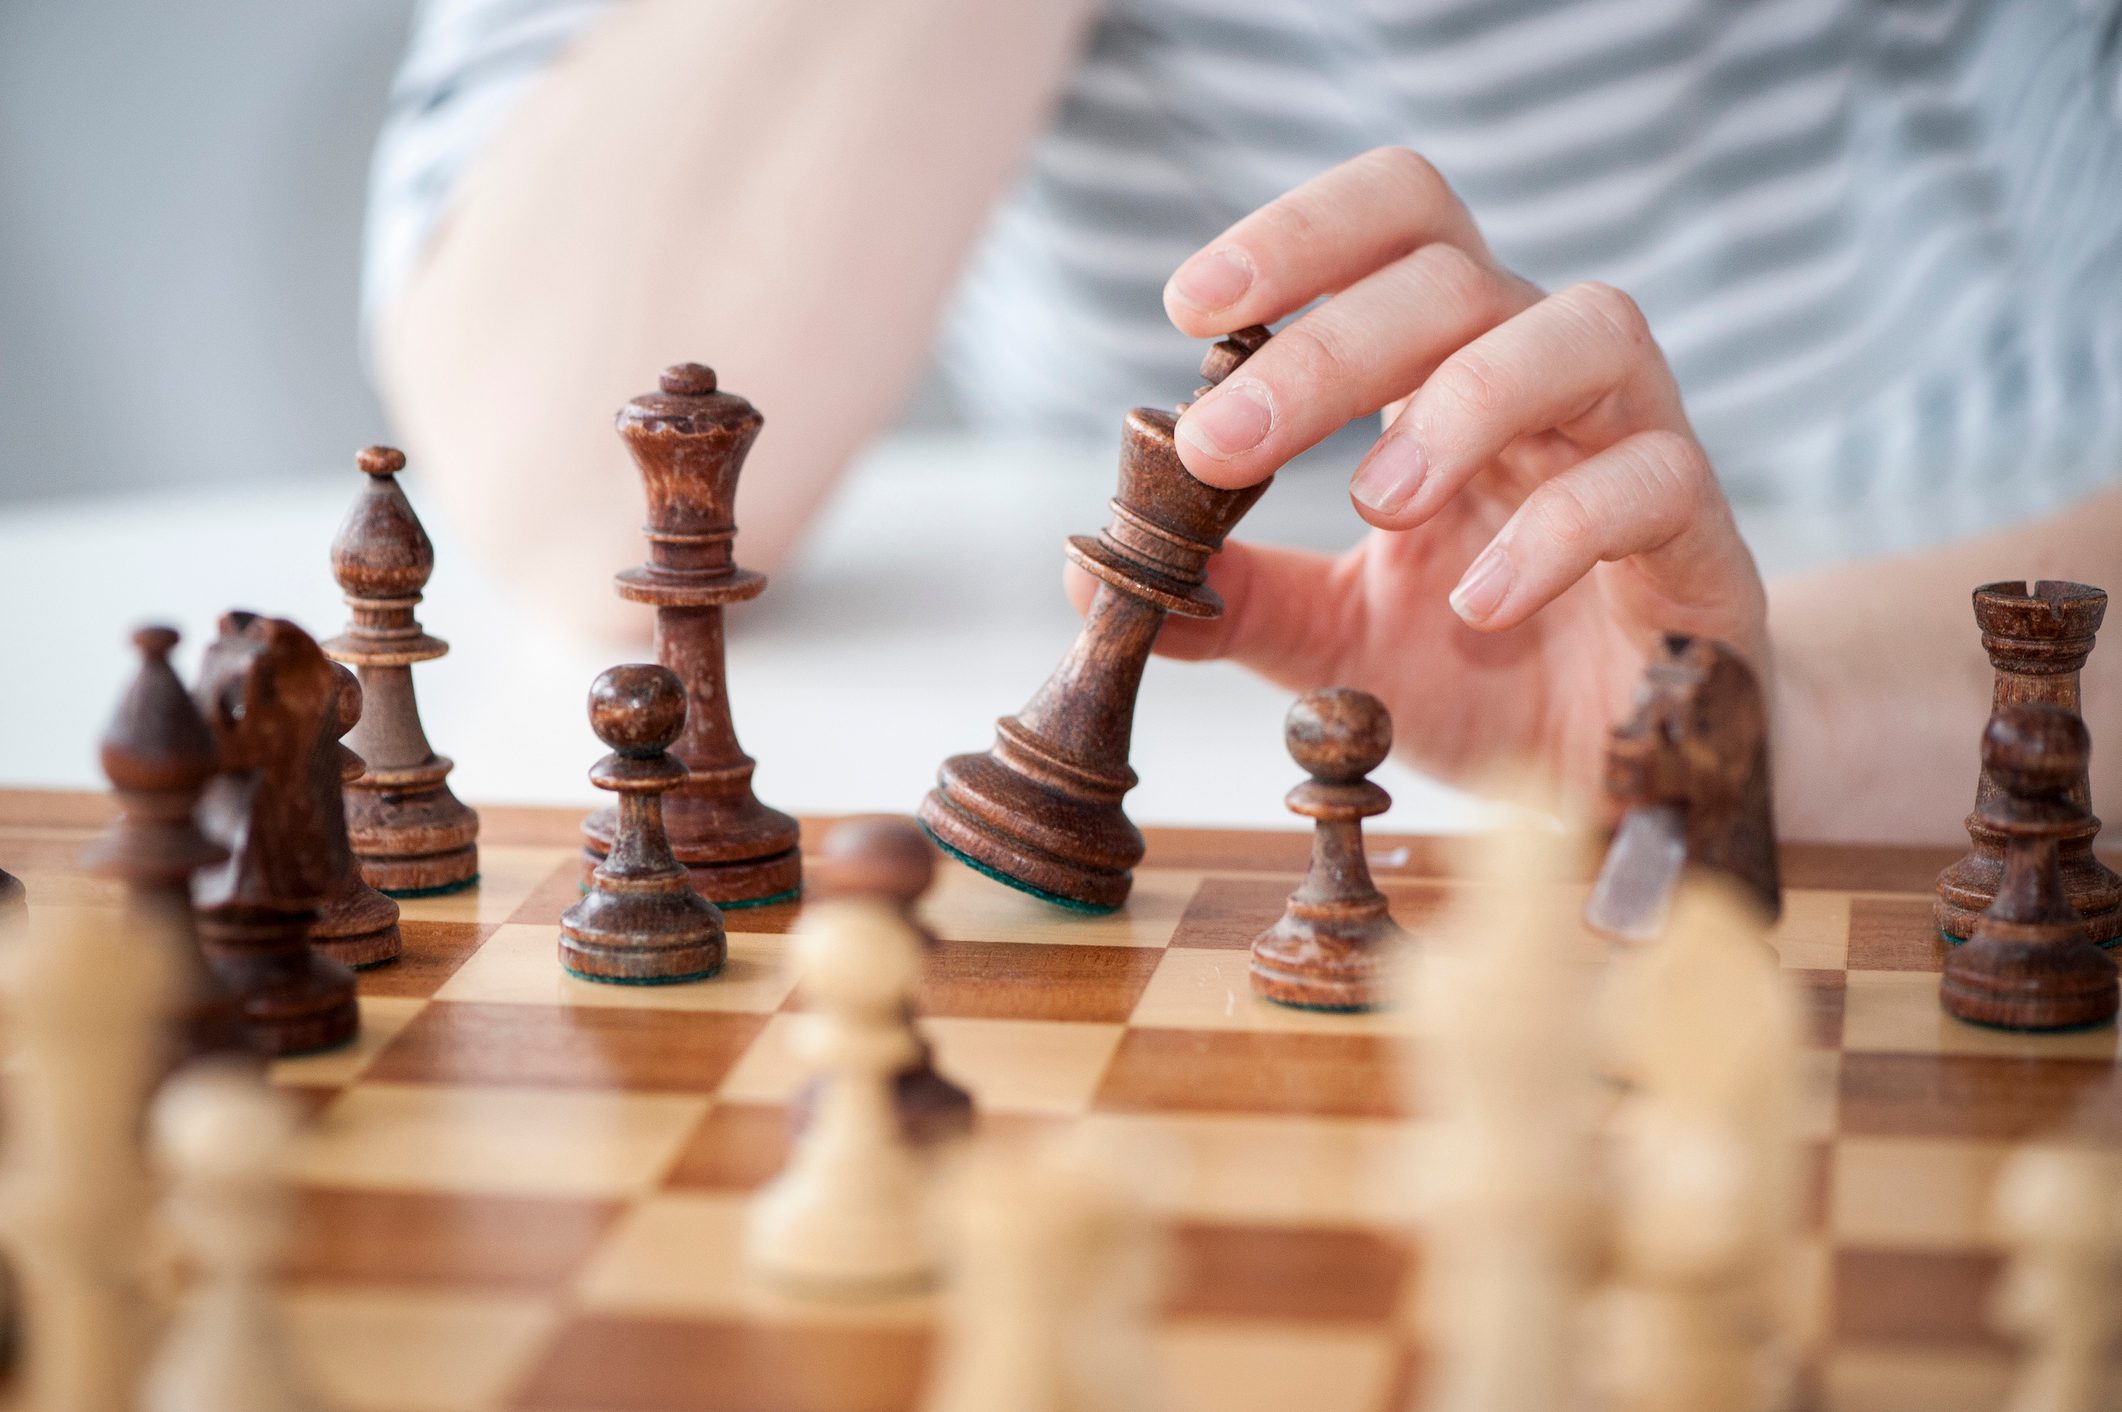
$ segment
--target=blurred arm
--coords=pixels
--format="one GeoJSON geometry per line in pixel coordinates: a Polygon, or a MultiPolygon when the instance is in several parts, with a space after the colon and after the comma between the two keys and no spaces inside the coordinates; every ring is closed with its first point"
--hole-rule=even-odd
{"type": "Polygon", "coordinates": [[[640,487],[612,427],[613,412],[673,361],[704,361],[767,417],[738,497],[740,563],[770,570],[782,564],[849,457],[892,413],[923,366],[933,327],[974,237],[1069,72],[1092,0],[714,0],[642,0],[619,9],[547,76],[471,171],[425,263],[376,325],[377,371],[396,426],[458,528],[544,613],[595,631],[640,633],[640,614],[612,598],[609,575],[642,558],[640,487]]]}

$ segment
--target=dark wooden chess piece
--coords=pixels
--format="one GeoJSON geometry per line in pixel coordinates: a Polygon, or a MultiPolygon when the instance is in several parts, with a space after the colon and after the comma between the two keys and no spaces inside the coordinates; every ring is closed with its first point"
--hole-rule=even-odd
{"type": "Polygon", "coordinates": [[[392,895],[413,896],[455,891],[476,881],[478,815],[454,796],[446,782],[454,762],[431,749],[419,715],[411,667],[447,654],[449,644],[426,633],[413,614],[434,568],[433,547],[396,478],[406,459],[394,447],[374,446],[360,452],[356,463],[369,479],[332,545],[332,568],[352,615],[345,633],[322,644],[328,656],[357,669],[365,708],[349,744],[366,766],[346,787],[346,812],[353,847],[368,883],[392,895]]]}
{"type": "MultiPolygon", "coordinates": [[[[720,391],[712,368],[683,363],[664,370],[658,392],[636,398],[618,413],[618,428],[642,474],[648,501],[649,561],[616,577],[620,597],[655,606],[655,658],[684,682],[688,704],[684,732],[673,751],[690,773],[665,802],[671,846],[701,895],[725,907],[756,905],[793,897],[802,883],[797,821],[759,802],[751,787],[755,763],[739,746],[730,711],[725,665],[724,607],[756,597],[767,586],[764,576],[736,566],[731,550],[736,531],[733,507],[741,467],[764,421],[748,400],[720,391]]],[[[585,872],[601,860],[611,846],[617,814],[606,808],[585,820],[585,872]]]]}
{"type": "Polygon", "coordinates": [[[120,815],[84,852],[81,863],[96,875],[120,881],[127,888],[129,909],[147,917],[149,934],[166,941],[175,1003],[170,1019],[169,1069],[205,1055],[252,1053],[238,996],[210,967],[202,951],[191,903],[191,878],[198,869],[225,861],[227,851],[207,839],[194,820],[195,806],[217,767],[214,739],[168,659],[180,636],[170,628],[151,625],[132,634],[142,661],[102,739],[99,758],[118,800],[120,815]]]}
{"type": "Polygon", "coordinates": [[[1947,955],[1939,996],[1946,1012],[1969,1022],[2015,1030],[2058,1030],[2096,1025],[2115,1018],[2118,1001],[2117,964],[2091,940],[2085,919],[2070,902],[2060,862],[2062,847],[2082,829],[2086,812],[2076,796],[2085,777],[2090,747],[2089,736],[2079,717],[2049,704],[2010,704],[1994,712],[1983,737],[1983,778],[1996,786],[1980,813],[1984,829],[2005,843],[2004,869],[1996,899],[1976,920],[1967,941],[1947,955]]]}
{"type": "Polygon", "coordinates": [[[26,914],[27,909],[27,892],[22,880],[0,868],[0,927],[26,914]]]}
{"type": "Polygon", "coordinates": [[[1782,899],[1771,791],[1768,712],[1757,675],[1731,647],[1713,640],[1666,633],[1644,673],[1634,712],[1611,735],[1606,762],[1606,790],[1623,813],[1584,912],[1593,929],[1626,940],[1647,940],[1658,934],[1683,873],[1690,865],[1710,869],[1734,879],[1770,923],[1781,915],[1782,899]]]}
{"type": "MultiPolygon", "coordinates": [[[[1129,765],[1132,722],[1140,682],[1159,629],[1168,614],[1207,619],[1220,615],[1221,601],[1205,582],[1208,561],[1270,482],[1230,491],[1208,486],[1184,470],[1174,445],[1175,414],[1138,407],[1125,420],[1118,492],[1111,502],[1112,520],[1097,537],[1073,536],[1064,547],[1069,558],[1100,581],[1078,637],[1061,664],[1019,714],[1001,719],[990,751],[949,758],[917,813],[921,823],[945,850],[982,873],[1050,901],[1081,910],[1106,912],[1125,902],[1145,842],[1121,806],[1138,777],[1129,765]]],[[[1210,387],[1219,382],[1268,340],[1265,328],[1242,329],[1211,348],[1201,368],[1210,387]]]]}
{"type": "Polygon", "coordinates": [[[290,1055],[332,1048],[354,1038],[359,1024],[353,972],[308,944],[308,931],[337,875],[332,840],[345,838],[338,795],[317,788],[320,739],[336,740],[339,677],[314,641],[293,623],[233,611],[220,621],[220,635],[207,649],[194,698],[213,733],[219,768],[201,796],[200,827],[230,855],[194,876],[193,895],[203,950],[217,974],[237,992],[254,1046],[271,1055],[290,1055]]]}
{"type": "Polygon", "coordinates": [[[1341,687],[1311,692],[1294,703],[1285,721],[1285,742],[1291,757],[1312,777],[1291,789],[1285,801],[1292,812],[1315,820],[1312,859],[1303,883],[1289,897],[1283,917],[1251,943],[1251,988],[1265,998],[1293,1007],[1337,1011],[1367,1010],[1382,1004],[1394,951],[1409,938],[1390,916],[1387,901],[1372,881],[1364,849],[1362,820],[1388,810],[1391,796],[1366,776],[1387,758],[1392,742],[1392,724],[1384,704],[1369,694],[1341,687]]]}
{"type": "MultiPolygon", "coordinates": [[[[2054,581],[1985,584],[1973,592],[1974,609],[1984,648],[1994,668],[1993,713],[2024,702],[2046,704],[2082,716],[2080,672],[2092,652],[2107,600],[2103,590],[2082,584],[2054,581]]],[[[2002,788],[1985,769],[1979,778],[1974,808],[1967,820],[1972,850],[1938,876],[1936,915],[1938,930],[1950,939],[1964,938],[1997,894],[2004,874],[2006,841],[1983,823],[1998,801],[2002,788]]],[[[2068,897],[2086,921],[2091,939],[2104,945],[2122,937],[2122,878],[2095,858],[2092,845],[2101,823],[2092,813],[2089,778],[2082,768],[2069,790],[2083,816],[2061,843],[2059,864],[2068,897]]]]}
{"type": "Polygon", "coordinates": [[[688,709],[686,687],[677,674],[657,664],[633,664],[610,668],[596,679],[588,697],[593,731],[611,750],[589,773],[593,784],[620,795],[610,850],[593,872],[587,894],[561,917],[560,957],[567,970],[585,979],[618,983],[661,984],[703,979],[718,972],[727,954],[720,910],[693,888],[687,868],[676,859],[664,822],[665,798],[683,784],[689,772],[670,750],[684,730],[688,709]]]}
{"type": "Polygon", "coordinates": [[[403,951],[399,904],[370,885],[348,837],[345,789],[362,775],[366,766],[360,756],[340,742],[363,716],[363,693],[356,676],[336,661],[332,667],[337,689],[327,731],[319,740],[313,779],[316,788],[330,797],[329,813],[339,818],[339,827],[326,829],[326,841],[336,875],[309,933],[310,945],[355,970],[370,968],[396,960],[403,951]]]}

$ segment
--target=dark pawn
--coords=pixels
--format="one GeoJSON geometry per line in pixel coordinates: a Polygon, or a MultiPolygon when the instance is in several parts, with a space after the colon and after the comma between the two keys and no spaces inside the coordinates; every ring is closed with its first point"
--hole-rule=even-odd
{"type": "Polygon", "coordinates": [[[1290,897],[1282,919],[1252,942],[1250,972],[1254,991],[1268,999],[1300,1008],[1342,1011],[1371,1009],[1382,1003],[1390,952],[1408,937],[1391,919],[1386,900],[1372,882],[1363,848],[1362,820],[1389,808],[1390,795],[1364,777],[1386,759],[1392,742],[1391,720],[1383,704],[1366,692],[1333,687],[1302,696],[1285,718],[1285,741],[1292,758],[1313,777],[1290,791],[1285,802],[1292,811],[1315,821],[1312,861],[1304,881],[1290,897]]]}
{"type": "Polygon", "coordinates": [[[330,729],[317,745],[320,756],[315,773],[316,788],[330,795],[331,807],[342,822],[337,830],[329,830],[336,876],[308,938],[314,947],[357,971],[396,961],[403,951],[399,905],[365,881],[363,866],[351,846],[346,825],[346,785],[362,777],[366,767],[361,757],[341,743],[363,714],[363,692],[358,680],[344,665],[333,663],[338,691],[330,729]]]}
{"type": "Polygon", "coordinates": [[[589,772],[592,783],[619,796],[610,851],[592,873],[587,894],[562,916],[560,954],[565,969],[582,978],[605,982],[657,984],[704,979],[718,972],[727,954],[720,910],[694,890],[685,866],[676,861],[663,819],[664,795],[687,780],[688,768],[668,751],[684,730],[687,713],[686,687],[675,673],[657,664],[631,664],[608,669],[594,681],[589,697],[590,722],[599,739],[613,749],[589,772]]]}
{"type": "Polygon", "coordinates": [[[357,669],[367,707],[350,743],[366,765],[362,775],[347,783],[346,810],[352,844],[368,883],[391,894],[418,895],[459,890],[477,880],[478,815],[453,795],[446,782],[454,762],[434,752],[423,731],[414,688],[412,665],[445,656],[449,644],[426,633],[413,614],[434,567],[433,547],[394,475],[406,464],[402,452],[378,445],[362,450],[356,461],[368,482],[332,545],[332,567],[352,615],[346,631],[322,645],[329,656],[357,669]]]}
{"type": "Polygon", "coordinates": [[[191,877],[198,869],[226,860],[226,850],[208,840],[195,823],[194,809],[217,764],[213,735],[167,659],[180,638],[171,628],[150,625],[132,634],[142,661],[102,739],[99,758],[119,803],[120,815],[84,852],[81,863],[96,875],[118,881],[128,889],[131,907],[153,915],[157,934],[170,940],[175,1006],[170,1019],[170,1069],[206,1055],[252,1053],[237,994],[214,974],[202,951],[191,906],[191,877]]]}
{"type": "Polygon", "coordinates": [[[2092,941],[2085,920],[2071,904],[2059,862],[2062,841],[2075,836],[2086,817],[2072,790],[2085,776],[2090,747],[2088,733],[2078,717],[2052,705],[2011,705],[1994,714],[1985,731],[1982,751],[1985,774],[1999,789],[1981,816],[1982,826],[2004,841],[2004,869],[1996,900],[1978,918],[1967,941],[1948,955],[1939,993],[1944,1010],[1962,1020],[2013,1030],[2060,1030],[2099,1024],[2117,1015],[2118,991],[2116,964],[2092,941]]]}
{"type": "Polygon", "coordinates": [[[214,737],[219,767],[200,800],[200,828],[230,856],[194,876],[193,896],[203,948],[216,973],[238,993],[254,1046],[273,1056],[315,1052],[349,1042],[359,1029],[353,972],[308,944],[308,932],[338,874],[335,847],[344,847],[344,823],[336,793],[318,788],[318,761],[337,764],[319,745],[337,740],[338,675],[315,642],[294,623],[234,611],[222,617],[219,636],[207,649],[194,698],[214,737]]]}

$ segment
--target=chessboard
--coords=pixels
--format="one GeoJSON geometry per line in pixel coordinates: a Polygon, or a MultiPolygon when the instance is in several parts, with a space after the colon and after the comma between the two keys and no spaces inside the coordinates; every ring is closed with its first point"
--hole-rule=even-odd
{"type": "MultiPolygon", "coordinates": [[[[477,887],[403,904],[404,959],[360,975],[361,1037],[350,1049],[274,1064],[273,1076],[312,1116],[295,1161],[302,1197],[284,1304],[305,1354],[336,1405],[361,1412],[880,1411],[918,1406],[933,1351],[933,1303],[805,1304],[752,1287],[738,1255],[746,1200],[786,1157],[786,1104],[802,1080],[787,1045],[794,985],[782,957],[799,902],[730,911],[727,969],[708,983],[658,987],[595,985],[568,977],[556,962],[559,912],[577,897],[579,815],[573,811],[484,808],[477,887]]],[[[1412,1309],[1421,1271],[1405,1190],[1421,1119],[1408,1108],[1402,1013],[1330,1014],[1279,1008],[1250,994],[1246,944],[1275,918],[1304,867],[1309,840],[1297,834],[1154,829],[1128,905],[1105,917],[1058,910],[954,865],[942,868],[921,912],[940,940],[919,1002],[940,1069],[973,1091],[988,1129],[1094,1125],[1174,1155],[1158,1214],[1169,1223],[1170,1281],[1158,1327],[1171,1407],[1228,1412],[1375,1412],[1406,1407],[1422,1372],[1412,1309]]],[[[1998,1406],[2012,1357],[1986,1320],[2001,1261],[1985,1229],[1991,1179],[2016,1143],[2063,1136],[2122,1152],[2122,1081],[2115,1028],[2042,1036],[1974,1029],[1939,1013],[1931,883],[1952,850],[1790,846],[1783,855],[1787,907],[1773,941],[1808,1003],[1804,1131],[1810,1186],[1805,1272],[1811,1405],[1854,1412],[1953,1412],[1998,1406]]],[[[117,889],[81,873],[73,859],[111,814],[100,796],[0,791],[0,857],[42,908],[116,908],[117,889]]],[[[1462,892],[1451,842],[1375,833],[1371,864],[1400,921],[1417,934],[1462,892]]]]}

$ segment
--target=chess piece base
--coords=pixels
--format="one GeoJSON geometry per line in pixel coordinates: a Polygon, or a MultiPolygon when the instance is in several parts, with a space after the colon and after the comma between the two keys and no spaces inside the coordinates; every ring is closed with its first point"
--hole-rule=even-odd
{"type": "MultiPolygon", "coordinates": [[[[345,790],[349,837],[365,882],[391,896],[439,895],[472,886],[478,876],[477,836],[479,825],[477,813],[457,800],[437,775],[435,785],[417,790],[370,787],[365,780],[350,782],[345,790]]],[[[447,774],[451,762],[440,760],[442,773],[447,774]]]]}
{"type": "MultiPolygon", "coordinates": [[[[801,892],[802,869],[796,821],[763,805],[754,806],[778,826],[766,831],[769,846],[764,852],[732,857],[729,845],[716,838],[688,843],[677,837],[675,825],[683,813],[674,807],[675,793],[665,807],[672,826],[671,851],[686,869],[695,892],[724,909],[760,906],[795,899],[801,892]]],[[[584,821],[581,880],[587,888],[595,869],[605,861],[616,825],[616,808],[596,811],[584,821]]]]}
{"type": "Polygon", "coordinates": [[[2017,925],[1989,920],[1979,933],[1947,956],[1940,986],[1940,1001],[1946,1012],[1961,1020],[1993,1028],[2026,1031],[2050,1031],[2091,1027],[2113,1020],[2118,1010],[2117,965],[2102,950],[2043,937],[2032,939],[2016,935],[2017,925]]]}
{"type": "Polygon", "coordinates": [[[1313,909],[1293,900],[1289,913],[1252,942],[1249,972],[1253,991],[1265,999],[1294,1008],[1342,1012],[1376,1009],[1385,1001],[1388,962],[1393,949],[1407,940],[1407,934],[1389,918],[1382,895],[1373,906],[1351,914],[1346,908],[1313,909]]]}
{"type": "Polygon", "coordinates": [[[310,946],[353,970],[365,969],[393,962],[404,952],[397,905],[370,887],[357,887],[324,907],[309,934],[310,946]]]}
{"type": "Polygon", "coordinates": [[[1028,778],[987,753],[953,756],[941,766],[938,785],[924,798],[916,817],[933,840],[954,858],[1007,885],[1072,909],[1102,914],[1119,908],[1130,894],[1133,867],[1145,853],[1143,838],[1113,797],[1110,801],[1062,793],[1028,778]]]}
{"type": "Polygon", "coordinates": [[[668,886],[675,874],[651,888],[639,888],[640,879],[617,884],[607,879],[562,916],[559,952],[562,965],[572,974],[591,981],[624,984],[671,984],[705,979],[719,972],[727,956],[724,929],[718,910],[692,890],[668,886]]]}
{"type": "MultiPolygon", "coordinates": [[[[2003,877],[2004,838],[1971,819],[1968,824],[1976,848],[1940,874],[1936,885],[1939,898],[1935,910],[1937,929],[1947,938],[1957,943],[1973,935],[1978,918],[1993,902],[2003,877]]],[[[2085,921],[2091,941],[2106,947],[2122,939],[2122,877],[2101,863],[2092,851],[2092,841],[2100,826],[2098,820],[2091,820],[2062,845],[2059,860],[2065,891],[2085,921]]]]}
{"type": "Polygon", "coordinates": [[[217,975],[239,995],[244,1027],[254,1049],[270,1057],[285,1057],[334,1049],[356,1038],[359,1020],[355,977],[346,966],[306,944],[285,952],[266,951],[248,943],[251,934],[283,931],[287,919],[276,916],[255,920],[209,914],[200,918],[202,947],[217,975]]]}

